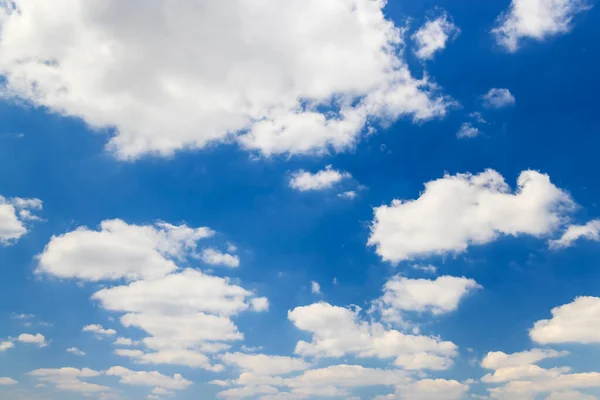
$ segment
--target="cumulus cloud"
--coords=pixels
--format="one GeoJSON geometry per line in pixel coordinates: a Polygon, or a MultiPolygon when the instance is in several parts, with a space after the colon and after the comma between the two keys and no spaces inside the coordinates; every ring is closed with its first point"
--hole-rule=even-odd
{"type": "Polygon", "coordinates": [[[131,340],[133,339],[122,337],[118,337],[113,344],[116,346],[133,346],[138,345],[142,342],[131,340]]]}
{"type": "Polygon", "coordinates": [[[82,331],[85,332],[90,332],[95,333],[98,337],[107,336],[113,336],[117,334],[117,332],[113,329],[106,329],[101,326],[102,325],[95,324],[91,324],[93,325],[88,325],[83,328],[82,331]]]}
{"type": "Polygon", "coordinates": [[[580,239],[584,239],[594,241],[600,241],[600,220],[596,219],[588,222],[584,225],[570,225],[559,239],[549,241],[549,247],[552,249],[557,249],[566,248],[571,246],[580,239]]]}
{"type": "Polygon", "coordinates": [[[510,8],[498,18],[498,26],[492,30],[498,44],[504,47],[511,52],[517,51],[523,38],[541,41],[549,37],[569,32],[575,15],[589,8],[587,0],[512,0],[510,8]]]}
{"type": "Polygon", "coordinates": [[[456,134],[457,138],[463,139],[466,138],[472,138],[476,137],[480,135],[480,130],[471,123],[467,122],[468,123],[463,123],[456,134]]]}
{"type": "Polygon", "coordinates": [[[86,354],[85,352],[75,347],[71,347],[66,350],[68,352],[78,356],[85,356],[86,354]]]}
{"type": "Polygon", "coordinates": [[[214,232],[207,227],[191,228],[185,225],[176,226],[162,222],[151,225],[130,225],[121,220],[104,220],[97,231],[82,227],[62,235],[53,237],[39,256],[39,264],[36,271],[61,278],[75,278],[88,281],[113,280],[123,279],[132,280],[144,278],[158,278],[176,270],[175,261],[184,258],[196,249],[196,243],[201,239],[212,236],[214,232]]]}
{"type": "Polygon", "coordinates": [[[375,300],[384,320],[400,322],[402,318],[402,312],[408,311],[425,312],[430,312],[437,315],[455,311],[461,299],[473,290],[482,288],[478,283],[471,279],[448,276],[439,277],[435,280],[419,279],[410,279],[397,275],[388,280],[384,285],[382,298],[375,300]]]}
{"type": "Polygon", "coordinates": [[[125,8],[119,1],[87,0],[30,1],[16,0],[2,3],[0,38],[0,73],[6,78],[4,95],[21,99],[59,114],[81,118],[95,129],[115,128],[107,147],[120,158],[135,158],[147,153],[167,155],[184,148],[196,148],[237,138],[243,147],[257,150],[265,154],[322,152],[328,149],[343,150],[353,146],[370,120],[392,120],[405,116],[423,120],[444,115],[449,102],[434,93],[434,86],[425,79],[414,79],[402,57],[403,42],[400,29],[384,16],[385,0],[280,1],[265,0],[259,8],[250,3],[231,1],[208,2],[159,0],[149,8],[146,1],[136,0],[125,8]]]}
{"type": "Polygon", "coordinates": [[[18,384],[19,383],[15,380],[11,378],[5,377],[0,377],[0,386],[9,386],[18,384]]]}
{"type": "Polygon", "coordinates": [[[383,359],[393,359],[395,364],[406,369],[424,369],[443,370],[449,368],[452,364],[452,358],[457,354],[457,346],[450,342],[442,341],[436,337],[409,335],[396,330],[388,329],[379,323],[362,320],[359,315],[360,310],[334,306],[324,302],[320,302],[308,306],[298,307],[288,312],[288,318],[298,328],[313,335],[311,341],[307,342],[302,340],[297,343],[295,353],[304,357],[337,358],[347,355],[354,355],[360,357],[375,357],[383,359]]]}
{"type": "Polygon", "coordinates": [[[586,344],[595,343],[600,343],[600,298],[596,297],[578,297],[571,303],[551,309],[552,318],[547,320],[541,320],[535,323],[529,334],[532,340],[538,343],[544,344],[559,343],[582,343],[586,344]]]}
{"type": "Polygon", "coordinates": [[[99,377],[101,373],[87,368],[79,369],[68,367],[56,369],[38,369],[30,372],[27,374],[38,379],[39,381],[54,384],[58,390],[85,393],[97,393],[111,390],[108,387],[83,381],[81,379],[86,379],[99,377]]]}
{"type": "Polygon", "coordinates": [[[44,347],[48,345],[44,336],[45,335],[39,334],[40,333],[34,335],[24,333],[26,334],[20,334],[17,339],[19,342],[29,344],[34,344],[39,346],[40,347],[44,347]]]}
{"type": "Polygon", "coordinates": [[[547,358],[555,358],[567,355],[569,353],[543,349],[532,349],[534,350],[511,354],[507,354],[500,352],[489,353],[481,363],[484,368],[491,369],[495,372],[486,375],[480,380],[484,383],[496,386],[489,389],[490,398],[501,400],[523,399],[530,400],[537,399],[540,394],[547,394],[546,399],[558,399],[567,398],[575,400],[581,398],[582,394],[575,389],[600,388],[600,373],[596,372],[571,373],[571,367],[560,367],[548,369],[541,367],[535,364],[547,358]],[[564,397],[572,394],[573,397],[564,397]]]}
{"type": "Polygon", "coordinates": [[[485,106],[491,108],[502,108],[514,105],[516,102],[515,98],[508,89],[504,88],[491,88],[486,94],[482,96],[483,101],[485,106]]]}
{"type": "Polygon", "coordinates": [[[179,390],[185,389],[190,386],[192,382],[183,378],[180,374],[175,374],[171,377],[160,373],[157,371],[133,371],[123,367],[115,366],[108,369],[105,373],[108,376],[115,376],[120,378],[120,383],[129,385],[159,387],[166,389],[179,390]]]}
{"type": "Polygon", "coordinates": [[[11,341],[0,341],[0,352],[3,352],[9,349],[11,349],[15,347],[14,343],[11,341]]]}
{"type": "Polygon", "coordinates": [[[235,366],[245,372],[260,376],[282,375],[297,371],[302,371],[308,369],[311,364],[300,358],[281,356],[277,356],[261,354],[247,354],[236,352],[238,353],[227,353],[220,357],[225,364],[235,366]]]}
{"type": "Polygon", "coordinates": [[[434,58],[435,53],[445,48],[448,41],[457,37],[460,32],[460,30],[452,21],[448,14],[445,13],[434,20],[428,20],[412,37],[416,45],[415,53],[418,58],[425,60],[429,60],[434,58]]]}
{"type": "Polygon", "coordinates": [[[0,195],[0,245],[8,245],[12,244],[18,240],[28,232],[27,226],[29,221],[40,219],[31,212],[42,209],[42,201],[38,199],[12,198],[6,198],[0,195]]]}
{"type": "Polygon", "coordinates": [[[332,187],[343,180],[351,178],[349,173],[333,169],[331,165],[328,165],[325,169],[314,173],[315,174],[301,170],[293,173],[289,181],[290,187],[300,191],[314,191],[327,189],[332,187]]]}
{"type": "Polygon", "coordinates": [[[423,379],[406,385],[398,385],[395,394],[386,396],[377,396],[374,400],[458,400],[465,399],[470,385],[453,380],[437,379],[423,379]]]}
{"type": "Polygon", "coordinates": [[[201,257],[204,262],[211,265],[219,265],[234,268],[238,267],[240,264],[240,260],[238,256],[233,254],[223,253],[215,249],[210,248],[203,250],[201,257]]]}
{"type": "Polygon", "coordinates": [[[552,233],[565,223],[573,203],[569,195],[552,184],[548,176],[532,170],[521,172],[517,182],[517,190],[513,193],[500,174],[491,169],[476,175],[466,174],[448,175],[425,184],[425,190],[417,200],[394,200],[390,206],[384,205],[374,209],[375,215],[368,244],[376,247],[376,252],[386,261],[397,262],[437,254],[441,255],[464,252],[469,246],[489,243],[502,235],[529,235],[541,237],[552,233]]]}

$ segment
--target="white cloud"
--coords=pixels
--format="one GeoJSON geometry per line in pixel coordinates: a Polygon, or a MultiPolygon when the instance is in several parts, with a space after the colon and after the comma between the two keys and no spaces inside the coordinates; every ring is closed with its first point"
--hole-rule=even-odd
{"type": "Polygon", "coordinates": [[[491,88],[486,94],[482,96],[485,106],[491,108],[502,108],[514,105],[516,101],[515,97],[511,94],[509,90],[505,88],[491,88]]]}
{"type": "Polygon", "coordinates": [[[467,123],[463,123],[456,134],[457,138],[463,139],[464,138],[472,138],[476,137],[480,135],[480,130],[472,124],[468,122],[467,123]]]}
{"type": "Polygon", "coordinates": [[[321,289],[319,283],[315,281],[311,281],[311,292],[314,294],[321,294],[321,289]]]}
{"type": "Polygon", "coordinates": [[[520,352],[519,353],[507,354],[503,352],[491,352],[486,355],[482,361],[481,366],[487,369],[496,369],[515,367],[526,365],[534,364],[545,359],[562,357],[570,354],[566,352],[561,352],[549,349],[531,349],[533,350],[520,352]]]}
{"type": "Polygon", "coordinates": [[[352,177],[349,173],[333,169],[331,165],[328,165],[325,169],[313,174],[302,170],[293,173],[289,182],[289,186],[300,191],[312,191],[328,189],[345,179],[349,179],[352,177]]]}
{"type": "Polygon", "coordinates": [[[14,343],[11,341],[0,341],[0,352],[7,351],[5,350],[11,349],[15,347],[14,343]]]}
{"type": "Polygon", "coordinates": [[[293,357],[277,356],[261,354],[247,354],[236,352],[238,353],[227,353],[221,356],[221,360],[226,364],[235,366],[239,368],[243,371],[262,376],[279,375],[287,374],[293,372],[307,370],[311,365],[302,359],[293,357]]]}
{"type": "Polygon", "coordinates": [[[113,336],[117,334],[117,332],[113,329],[106,329],[101,326],[102,325],[95,324],[91,324],[93,325],[88,325],[83,328],[82,331],[85,332],[90,332],[95,333],[98,337],[105,336],[113,336]]]}
{"type": "Polygon", "coordinates": [[[27,226],[27,222],[37,219],[31,212],[33,210],[41,210],[42,206],[42,201],[38,199],[8,198],[0,196],[0,245],[9,245],[18,240],[28,232],[27,226]]]}
{"type": "Polygon", "coordinates": [[[532,340],[538,343],[544,344],[557,343],[600,343],[600,298],[596,297],[578,297],[571,303],[551,309],[552,318],[548,320],[541,320],[535,323],[529,334],[532,340]]]}
{"type": "Polygon", "coordinates": [[[423,379],[406,385],[398,385],[395,395],[381,396],[375,397],[375,400],[396,400],[458,400],[465,399],[470,385],[453,380],[437,379],[423,379]]]}
{"type": "Polygon", "coordinates": [[[102,392],[110,390],[108,387],[83,381],[81,379],[95,378],[101,375],[101,373],[87,368],[80,369],[82,370],[69,367],[57,369],[39,369],[29,372],[28,375],[35,377],[40,381],[53,383],[58,390],[86,393],[93,393],[102,392]]]}
{"type": "Polygon", "coordinates": [[[11,378],[5,377],[0,377],[0,386],[9,386],[18,384],[19,383],[15,380],[11,378]]]}
{"type": "Polygon", "coordinates": [[[196,270],[186,269],[179,273],[152,280],[134,282],[126,285],[103,289],[93,295],[93,299],[99,301],[101,306],[107,310],[126,313],[119,319],[125,327],[135,327],[150,334],[141,341],[148,350],[115,350],[116,354],[131,357],[139,363],[166,364],[178,364],[211,369],[210,361],[204,353],[220,352],[229,348],[228,342],[241,340],[243,337],[230,317],[246,310],[261,311],[268,309],[268,300],[264,298],[254,297],[253,293],[230,283],[228,279],[208,275],[196,270]]]}
{"type": "Polygon", "coordinates": [[[438,273],[437,272],[437,267],[433,265],[426,265],[414,264],[412,267],[413,269],[424,272],[434,274],[438,273]]]}
{"type": "Polygon", "coordinates": [[[115,133],[107,147],[122,158],[135,158],[147,153],[167,155],[184,148],[200,148],[212,142],[224,142],[237,137],[244,148],[260,150],[263,154],[324,152],[328,149],[342,150],[352,147],[370,120],[392,120],[405,116],[420,120],[444,115],[448,106],[447,100],[432,93],[432,84],[413,78],[402,56],[401,31],[383,14],[384,0],[324,1],[319,0],[263,1],[259,8],[250,3],[231,1],[208,2],[159,0],[150,8],[144,0],[138,0],[123,8],[121,3],[96,0],[71,0],[43,1],[17,0],[2,3],[0,38],[0,74],[6,78],[5,95],[20,98],[59,114],[79,117],[95,128],[115,127],[115,133]]]}
{"type": "Polygon", "coordinates": [[[426,369],[441,370],[449,368],[452,364],[452,358],[456,355],[457,349],[453,343],[441,340],[435,337],[411,335],[404,334],[396,330],[387,329],[380,323],[364,321],[359,316],[359,310],[333,306],[324,302],[296,308],[288,312],[288,317],[297,328],[312,334],[312,340],[308,342],[302,340],[297,343],[294,353],[307,357],[311,356],[318,357],[338,358],[347,355],[355,355],[362,358],[367,357],[375,357],[383,359],[394,359],[395,365],[408,369],[426,369]]]}
{"type": "Polygon", "coordinates": [[[587,0],[512,0],[509,10],[499,17],[499,26],[492,30],[499,45],[514,53],[519,47],[521,40],[526,38],[540,41],[552,36],[568,32],[571,28],[573,18],[576,14],[589,8],[587,0]]]}
{"type": "Polygon", "coordinates": [[[461,299],[474,290],[482,288],[476,281],[462,277],[442,276],[434,280],[420,279],[409,279],[398,275],[388,279],[383,288],[383,295],[376,302],[384,320],[400,322],[402,311],[430,312],[437,315],[455,311],[461,299]]]}
{"type": "Polygon", "coordinates": [[[138,341],[135,341],[129,338],[122,337],[118,337],[113,344],[117,346],[135,346],[140,344],[142,342],[138,341]]]}
{"type": "Polygon", "coordinates": [[[356,191],[347,191],[345,192],[339,193],[338,196],[339,197],[346,199],[353,199],[357,197],[357,195],[356,191]]]}
{"type": "Polygon", "coordinates": [[[551,249],[559,249],[572,246],[577,240],[584,239],[594,241],[600,241],[600,218],[589,222],[584,225],[570,225],[560,238],[556,240],[550,240],[549,245],[551,249]]]}
{"type": "Polygon", "coordinates": [[[44,347],[48,345],[44,336],[43,335],[38,333],[34,335],[30,334],[20,334],[17,339],[19,342],[29,344],[35,344],[39,346],[40,347],[44,347]]]}
{"type": "Polygon", "coordinates": [[[597,400],[598,398],[594,396],[585,394],[575,391],[566,391],[564,392],[558,392],[550,394],[545,400],[597,400]]]}
{"type": "Polygon", "coordinates": [[[120,377],[120,383],[129,385],[140,386],[151,386],[174,390],[183,390],[190,386],[192,382],[183,378],[180,374],[175,374],[171,377],[160,373],[156,371],[133,371],[123,367],[115,366],[110,368],[106,371],[106,375],[120,377]]]}
{"type": "Polygon", "coordinates": [[[75,347],[71,347],[66,350],[68,352],[78,356],[85,356],[86,354],[85,352],[75,347]]]}
{"type": "Polygon", "coordinates": [[[434,20],[428,20],[412,37],[416,44],[416,48],[415,53],[418,58],[426,60],[433,59],[436,52],[445,48],[448,40],[456,38],[460,32],[460,30],[451,20],[448,14],[444,13],[443,15],[434,20]]]}
{"type": "Polygon", "coordinates": [[[61,278],[73,278],[92,281],[125,279],[132,280],[144,278],[158,278],[176,270],[175,260],[184,258],[194,251],[198,240],[211,236],[214,232],[205,227],[193,229],[185,225],[176,226],[165,223],[144,226],[130,225],[120,219],[102,221],[99,232],[82,227],[60,236],[53,236],[39,257],[38,273],[44,273],[61,278]]]}
{"type": "Polygon", "coordinates": [[[204,262],[211,265],[220,265],[228,267],[235,268],[239,266],[240,260],[238,256],[221,252],[215,249],[209,248],[203,250],[201,257],[204,262]]]}
{"type": "Polygon", "coordinates": [[[464,252],[469,246],[489,243],[502,235],[530,235],[539,237],[550,234],[566,222],[568,211],[574,206],[570,196],[552,184],[548,176],[532,170],[522,172],[518,179],[518,189],[513,193],[500,174],[490,169],[477,175],[467,174],[448,175],[425,184],[425,190],[417,200],[394,200],[390,206],[385,205],[374,209],[375,215],[368,244],[376,247],[377,254],[387,261],[396,262],[436,254],[440,255],[464,252]]]}

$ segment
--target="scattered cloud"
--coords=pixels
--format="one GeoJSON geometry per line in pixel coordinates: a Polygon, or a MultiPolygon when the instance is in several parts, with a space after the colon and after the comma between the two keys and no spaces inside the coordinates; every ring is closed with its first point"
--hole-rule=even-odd
{"type": "Polygon", "coordinates": [[[600,241],[600,218],[589,222],[584,225],[569,225],[563,235],[558,239],[549,241],[549,247],[552,249],[560,249],[570,247],[577,241],[580,239],[584,239],[597,242],[600,241]]]}
{"type": "Polygon", "coordinates": [[[425,60],[430,60],[434,58],[435,53],[445,48],[448,41],[456,38],[459,34],[460,30],[452,21],[450,17],[447,13],[445,13],[434,20],[428,20],[412,37],[412,38],[416,45],[415,53],[418,58],[425,60]]]}
{"type": "Polygon", "coordinates": [[[0,386],[10,386],[18,384],[19,383],[15,380],[11,378],[5,377],[0,377],[0,386]]]}
{"type": "Polygon", "coordinates": [[[460,128],[456,134],[457,138],[462,139],[469,138],[473,138],[479,136],[481,133],[479,129],[472,124],[468,122],[462,124],[460,128]]]}
{"type": "Polygon", "coordinates": [[[45,338],[44,335],[40,334],[39,333],[34,335],[25,333],[24,334],[20,334],[17,339],[18,342],[29,344],[35,344],[39,346],[40,347],[44,347],[48,345],[48,343],[45,338]]]}
{"type": "Polygon", "coordinates": [[[319,283],[315,281],[311,281],[311,292],[314,294],[321,294],[321,289],[319,283]]]}
{"type": "Polygon", "coordinates": [[[498,109],[514,105],[516,102],[515,98],[508,89],[502,88],[491,88],[486,94],[482,96],[483,100],[485,106],[489,108],[494,108],[498,109]]]}
{"type": "Polygon", "coordinates": [[[138,386],[148,386],[174,390],[182,390],[187,388],[193,383],[190,381],[185,379],[179,374],[174,374],[172,377],[164,375],[156,371],[133,371],[123,367],[115,366],[107,370],[105,374],[108,376],[115,376],[120,378],[120,383],[122,384],[138,386]]]}
{"type": "Polygon", "coordinates": [[[85,332],[90,332],[95,334],[99,337],[108,336],[113,336],[117,334],[117,332],[113,329],[106,329],[101,326],[102,325],[95,324],[91,324],[93,325],[88,325],[83,328],[82,331],[85,332]]]}
{"type": "Polygon", "coordinates": [[[437,267],[433,265],[428,265],[414,264],[412,267],[413,269],[424,272],[432,274],[436,274],[437,272],[437,267]]]}
{"type": "Polygon", "coordinates": [[[14,343],[11,341],[0,341],[0,352],[3,352],[9,349],[11,349],[15,347],[14,343]]]}
{"type": "Polygon", "coordinates": [[[415,200],[394,200],[390,206],[384,205],[374,209],[375,215],[368,244],[376,247],[377,254],[386,261],[397,262],[426,256],[463,253],[470,245],[480,245],[492,242],[501,235],[527,235],[541,237],[552,233],[564,224],[574,204],[569,195],[552,184],[548,176],[532,170],[521,172],[517,182],[517,190],[513,193],[500,174],[491,169],[476,175],[468,174],[446,175],[442,178],[425,183],[425,191],[415,200]]]}
{"type": "Polygon", "coordinates": [[[142,342],[138,341],[135,341],[129,338],[122,337],[118,337],[113,344],[117,346],[136,346],[140,344],[142,342]]]}
{"type": "Polygon", "coordinates": [[[345,199],[353,199],[357,197],[359,195],[355,192],[357,191],[348,191],[337,194],[339,195],[337,196],[345,199]]]}
{"type": "Polygon", "coordinates": [[[331,165],[328,165],[325,169],[314,173],[315,174],[301,170],[293,173],[289,181],[290,187],[300,191],[316,191],[330,188],[345,179],[349,179],[352,177],[349,173],[333,169],[331,165]]]}
{"type": "Polygon", "coordinates": [[[6,198],[0,195],[0,244],[5,246],[13,244],[28,232],[28,222],[39,219],[32,214],[32,211],[42,210],[42,201],[38,199],[14,198],[6,198]]]}
{"type": "Polygon", "coordinates": [[[85,352],[75,347],[71,347],[66,350],[68,352],[78,356],[85,356],[86,354],[85,352]]]}
{"type": "Polygon", "coordinates": [[[209,248],[203,250],[201,257],[204,262],[211,265],[219,265],[228,267],[233,268],[239,267],[240,263],[240,258],[236,255],[221,252],[215,249],[209,248]]]}
{"type": "Polygon", "coordinates": [[[36,378],[41,382],[54,384],[57,389],[63,391],[86,393],[95,393],[109,391],[109,387],[88,382],[81,380],[84,379],[95,378],[101,376],[101,373],[87,368],[79,369],[68,367],[56,369],[39,369],[29,372],[28,375],[36,378]]]}
{"type": "Polygon", "coordinates": [[[517,51],[523,39],[531,39],[540,41],[552,36],[569,32],[575,15],[590,8],[586,0],[553,0],[549,1],[531,0],[512,0],[509,9],[498,18],[498,26],[492,30],[498,44],[502,46],[511,52],[517,51]]]}

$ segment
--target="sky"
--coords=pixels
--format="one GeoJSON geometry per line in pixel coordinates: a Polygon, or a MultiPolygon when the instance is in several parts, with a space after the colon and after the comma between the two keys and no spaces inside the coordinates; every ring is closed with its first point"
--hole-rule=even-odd
{"type": "Polygon", "coordinates": [[[2,0],[0,8],[0,398],[10,400],[98,399],[423,400],[600,400],[600,216],[597,151],[600,144],[597,94],[600,90],[600,9],[593,0],[392,0],[265,0],[212,2],[204,0],[2,0]]]}

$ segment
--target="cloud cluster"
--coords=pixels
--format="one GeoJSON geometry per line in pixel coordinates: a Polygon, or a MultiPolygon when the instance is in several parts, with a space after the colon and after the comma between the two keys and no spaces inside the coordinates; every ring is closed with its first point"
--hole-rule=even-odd
{"type": "Polygon", "coordinates": [[[87,0],[28,1],[16,0],[0,3],[0,73],[6,78],[4,95],[22,99],[62,115],[79,117],[93,127],[115,129],[107,147],[122,158],[135,158],[148,153],[166,155],[183,148],[201,148],[212,142],[224,142],[234,138],[245,148],[259,151],[264,154],[324,152],[328,149],[343,150],[353,146],[370,120],[392,120],[405,116],[423,120],[444,115],[449,101],[435,94],[427,79],[414,79],[402,57],[403,42],[401,32],[383,13],[384,0],[321,0],[262,1],[260,6],[231,0],[213,2],[189,0],[177,1],[159,0],[148,6],[144,0],[136,0],[123,7],[119,1],[87,0]]]}

